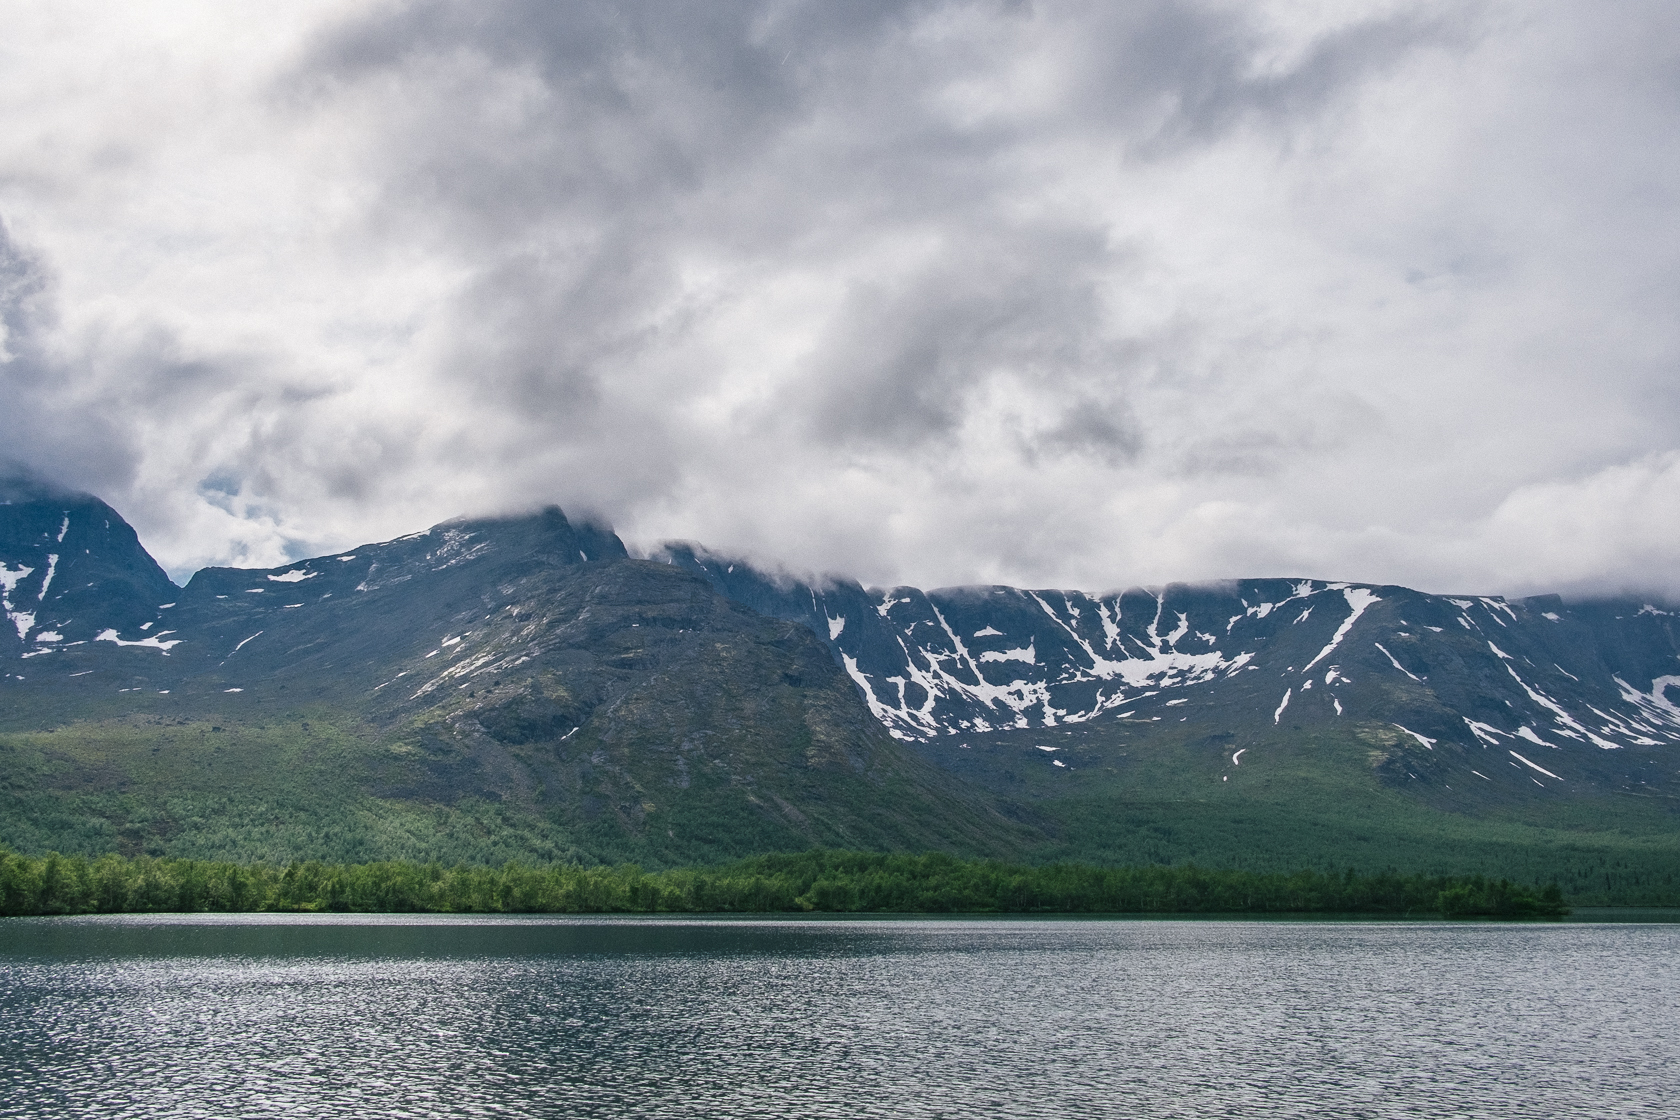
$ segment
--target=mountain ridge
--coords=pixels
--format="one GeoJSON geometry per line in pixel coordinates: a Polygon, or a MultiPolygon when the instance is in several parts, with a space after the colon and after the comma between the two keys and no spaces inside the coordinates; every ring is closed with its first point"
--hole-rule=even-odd
{"type": "Polygon", "coordinates": [[[1419,727],[1465,741],[1538,736],[1543,723],[1552,736],[1613,748],[1680,741],[1680,711],[1664,692],[1680,683],[1676,613],[1639,599],[1589,601],[1570,607],[1555,595],[1523,598],[1439,596],[1397,586],[1311,580],[1257,579],[1130,589],[1099,596],[1073,591],[991,587],[865,589],[854,581],[833,580],[816,587],[697,551],[690,545],[667,545],[659,557],[703,576],[722,592],[763,612],[803,622],[831,646],[885,724],[905,738],[1084,722],[1124,708],[1156,708],[1167,691],[1259,671],[1277,684],[1272,722],[1277,725],[1290,704],[1327,698],[1341,715],[1337,685],[1353,683],[1341,668],[1355,662],[1363,673],[1424,684],[1433,662],[1470,659],[1466,668],[1521,719],[1488,709],[1487,698],[1456,689],[1463,727],[1419,727]],[[1520,656],[1528,673],[1585,687],[1581,673],[1597,673],[1593,704],[1570,713],[1513,666],[1520,656]],[[1282,644],[1284,661],[1267,674],[1257,643],[1282,644]],[[1494,638],[1522,649],[1511,655],[1494,638]]]}
{"type": "MultiPolygon", "coordinates": [[[[284,822],[331,802],[364,852],[405,858],[431,850],[418,817],[466,814],[487,837],[474,851],[689,861],[808,846],[921,846],[1000,855],[1023,826],[999,816],[989,801],[945,788],[927,763],[901,750],[869,717],[824,649],[802,627],[744,610],[686,572],[631,558],[611,530],[572,525],[556,507],[527,517],[456,520],[413,535],[267,569],[205,568],[136,622],[81,611],[62,619],[50,590],[18,629],[28,648],[0,662],[0,729],[21,733],[0,744],[0,765],[46,775],[25,786],[36,805],[16,814],[82,813],[95,834],[122,846],[121,814],[142,815],[141,836],[185,828],[211,832],[229,809],[217,797],[288,799],[271,834],[315,851],[284,822]],[[139,785],[148,791],[137,809],[120,796],[139,785]],[[404,836],[380,840],[401,817],[404,836]]],[[[38,551],[35,521],[64,513],[53,509],[0,508],[38,551]]],[[[23,593],[37,577],[14,551],[0,560],[23,593]]],[[[133,596],[107,589],[111,612],[133,612],[133,596]]],[[[243,850],[282,842],[234,838],[243,850]]]]}
{"type": "Polygon", "coordinates": [[[411,858],[447,851],[482,859],[639,859],[660,865],[822,844],[1017,856],[1210,861],[1260,868],[1288,859],[1517,872],[1547,851],[1637,848],[1630,866],[1674,877],[1679,794],[1671,748],[1680,742],[1680,651],[1673,612],[1649,602],[1434,596],[1399,587],[1306,580],[1240,580],[1091,594],[1002,587],[865,589],[854,580],[800,581],[680,543],[636,559],[607,527],[572,524],[557,507],[526,517],[454,520],[412,535],[266,569],[204,568],[178,589],[103,506],[41,498],[0,508],[0,570],[6,574],[6,625],[0,628],[0,790],[0,842],[218,856],[305,851],[336,859],[411,858]],[[320,836],[299,834],[294,820],[335,820],[320,836]]]}

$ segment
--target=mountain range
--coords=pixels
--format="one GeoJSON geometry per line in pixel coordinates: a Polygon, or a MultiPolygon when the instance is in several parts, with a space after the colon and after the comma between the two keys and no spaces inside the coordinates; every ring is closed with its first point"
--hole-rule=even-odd
{"type": "Polygon", "coordinates": [[[826,641],[878,720],[902,741],[949,743],[991,754],[999,742],[1066,738],[1071,755],[1047,761],[1071,766],[1080,746],[1121,736],[1143,741],[1172,731],[1220,736],[1230,769],[1264,767],[1267,744],[1308,731],[1350,730],[1386,753],[1378,769],[1391,782],[1517,797],[1653,786],[1672,789],[1668,750],[1680,742],[1680,653],[1674,612],[1642,599],[1566,604],[1558,597],[1435,596],[1400,587],[1295,579],[1255,579],[1203,586],[1181,584],[1104,594],[997,587],[866,589],[851,581],[782,581],[691,545],[667,545],[660,557],[707,578],[721,593],[766,615],[800,622],[826,641]]]}
{"type": "Polygon", "coordinates": [[[556,508],[521,517],[467,520],[266,570],[206,568],[177,588],[117,512],[94,496],[14,481],[0,497],[0,843],[22,850],[126,851],[246,859],[637,860],[659,867],[819,845],[1039,859],[1459,870],[1562,876],[1578,898],[1680,899],[1680,636],[1668,605],[1634,598],[1567,603],[1554,596],[1516,600],[1307,579],[1254,579],[1094,593],[1000,587],[869,589],[847,579],[798,579],[680,542],[634,558],[607,527],[574,523],[556,508]]]}

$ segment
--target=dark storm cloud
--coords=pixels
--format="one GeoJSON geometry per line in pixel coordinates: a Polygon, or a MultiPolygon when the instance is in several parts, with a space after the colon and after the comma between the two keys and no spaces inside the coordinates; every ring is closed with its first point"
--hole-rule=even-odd
{"type": "Polygon", "coordinates": [[[0,224],[0,324],[5,331],[0,341],[0,472],[33,474],[84,490],[121,490],[131,480],[138,455],[122,428],[121,417],[79,398],[74,371],[55,358],[43,342],[54,326],[50,278],[41,262],[14,242],[4,224],[0,224]]]}
{"type": "MultiPolygon", "coordinates": [[[[461,235],[495,241],[570,215],[615,215],[614,227],[636,228],[672,199],[701,189],[713,173],[751,158],[801,108],[796,71],[780,64],[775,42],[755,42],[756,5],[489,4],[469,6],[439,3],[410,5],[389,18],[360,22],[325,37],[283,89],[308,104],[332,101],[344,88],[394,75],[429,85],[428,70],[448,91],[422,115],[400,124],[385,150],[384,203],[400,212],[439,206],[459,222],[461,235]],[[504,79],[526,86],[513,107],[495,100],[504,79]]],[[[666,224],[654,217],[650,238],[666,224]]]]}
{"type": "MultiPolygon", "coordinates": [[[[831,328],[783,404],[809,419],[815,437],[836,444],[879,441],[900,445],[941,438],[959,424],[974,395],[1001,376],[1033,385],[1075,389],[1088,380],[1122,385],[1129,374],[1121,349],[1108,345],[1100,326],[1102,314],[1092,291],[1091,267],[1109,256],[1097,236],[1055,236],[1055,231],[1041,230],[980,231],[941,251],[936,262],[907,276],[896,288],[860,282],[835,310],[831,328]]],[[[1135,444],[1135,433],[1121,438],[1135,444]]]]}
{"type": "Polygon", "coordinates": [[[987,382],[1003,374],[1088,403],[1020,437],[1030,456],[1094,450],[1112,462],[1142,445],[1125,401],[1140,345],[1116,338],[1093,291],[1097,275],[1125,253],[1098,226],[1070,227],[1064,217],[1005,219],[1006,195],[1021,188],[996,163],[1023,136],[1096,130],[1117,161],[1211,140],[1254,114],[1285,125],[1443,32],[1433,20],[1390,19],[1330,34],[1285,70],[1251,75],[1255,34],[1236,13],[1176,3],[1077,6],[1055,14],[1068,26],[1054,41],[1067,90],[1050,110],[1009,120],[959,122],[929,104],[949,84],[984,81],[1036,10],[1025,4],[447,4],[423,2],[325,34],[284,88],[313,107],[389,79],[420,88],[413,117],[389,119],[376,157],[383,198],[371,219],[386,236],[449,234],[479,275],[460,298],[452,363],[459,376],[574,438],[580,425],[660,431],[662,415],[615,415],[602,404],[602,380],[628,376],[650,351],[676,344],[686,326],[678,257],[699,252],[828,268],[854,234],[902,238],[919,263],[856,278],[839,297],[818,349],[774,398],[772,415],[822,442],[911,445],[947,438],[987,382]],[[979,45],[939,31],[940,21],[991,24],[979,45]]]}

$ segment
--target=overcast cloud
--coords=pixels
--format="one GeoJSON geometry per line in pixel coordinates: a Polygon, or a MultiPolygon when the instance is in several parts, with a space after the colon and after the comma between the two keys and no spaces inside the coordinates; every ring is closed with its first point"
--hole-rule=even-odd
{"type": "Polygon", "coordinates": [[[369,2],[0,3],[0,322],[0,456],[104,496],[179,579],[206,562],[269,565],[471,514],[551,502],[609,519],[634,545],[681,537],[782,565],[927,586],[986,581],[1096,589],[1177,579],[1288,575],[1396,582],[1442,592],[1680,592],[1680,9],[1670,3],[1511,2],[759,3],[369,2]]]}

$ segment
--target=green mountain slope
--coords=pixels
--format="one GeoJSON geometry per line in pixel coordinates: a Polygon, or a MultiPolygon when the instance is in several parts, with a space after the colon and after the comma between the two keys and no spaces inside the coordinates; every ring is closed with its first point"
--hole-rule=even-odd
{"type": "Polygon", "coordinates": [[[1624,643],[1578,650],[1594,620],[1536,621],[1425,614],[1447,609],[1403,589],[1384,589],[1352,626],[1342,589],[1289,584],[1291,611],[1245,602],[1279,584],[1088,601],[998,588],[915,596],[847,590],[778,592],[763,579],[741,591],[701,565],[633,560],[610,530],[570,523],[557,509],[522,518],[447,523],[421,534],[267,570],[205,569],[183,589],[169,584],[114,512],[93,498],[34,491],[0,505],[0,546],[13,646],[0,659],[0,844],[25,852],[150,854],[236,860],[637,861],[658,868],[818,846],[1105,863],[1199,863],[1261,871],[1353,868],[1557,878],[1576,901],[1680,902],[1680,831],[1659,703],[1671,616],[1646,613],[1599,627],[1624,643]],[[1553,662],[1543,700],[1621,722],[1629,744],[1612,750],[1521,737],[1561,732],[1503,699],[1508,693],[1550,713],[1508,662],[1528,675],[1553,662]],[[1586,657],[1607,680],[1637,679],[1643,700],[1566,694],[1556,680],[1587,678],[1586,657]],[[1238,641],[1240,648],[1184,652],[1173,643],[1238,641]],[[940,643],[965,645],[970,684],[940,643]],[[916,718],[954,723],[912,736],[916,718]],[[993,671],[1021,678],[987,691],[993,671]]]}
{"type": "Polygon", "coordinates": [[[1010,855],[1037,834],[998,813],[992,800],[947,779],[884,733],[821,645],[802,626],[757,615],[716,594],[704,581],[667,566],[629,559],[610,533],[573,527],[556,509],[532,518],[457,523],[409,539],[265,572],[206,570],[156,612],[159,619],[110,639],[61,645],[0,683],[0,839],[21,850],[117,851],[241,859],[639,860],[661,866],[818,845],[1010,855]]]}
{"type": "Polygon", "coordinates": [[[1565,877],[1579,891],[1680,902],[1680,674],[1680,613],[1636,598],[1567,604],[1553,596],[1516,601],[1429,595],[1408,589],[1273,578],[1098,594],[1003,587],[867,589],[845,580],[809,583],[756,571],[750,564],[685,545],[667,545],[661,557],[762,613],[804,622],[840,659],[884,725],[936,767],[1040,813],[1051,836],[1040,854],[1112,862],[1196,861],[1264,870],[1344,866],[1565,877]]]}

